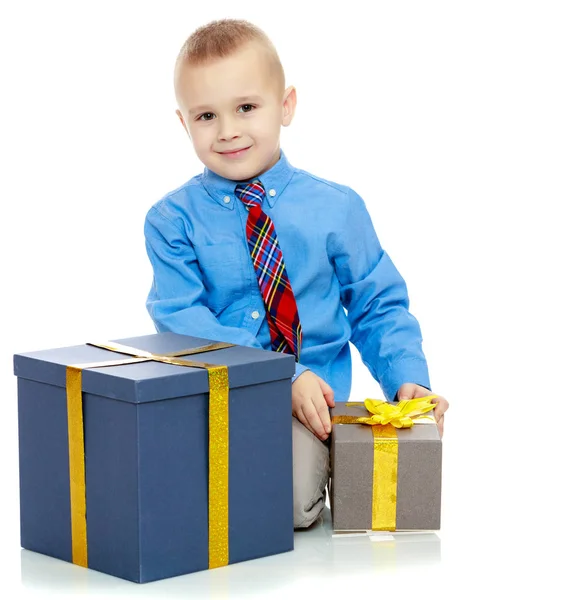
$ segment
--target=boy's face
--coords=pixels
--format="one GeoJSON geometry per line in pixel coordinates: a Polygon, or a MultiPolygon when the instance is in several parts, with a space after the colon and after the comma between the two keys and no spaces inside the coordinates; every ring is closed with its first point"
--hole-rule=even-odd
{"type": "Polygon", "coordinates": [[[275,164],[280,156],[280,126],[288,126],[292,119],[296,104],[296,94],[293,86],[284,91],[279,88],[278,77],[264,51],[258,43],[249,43],[230,56],[216,59],[202,66],[181,64],[176,75],[176,94],[179,110],[175,111],[191,139],[198,157],[206,167],[223,177],[237,181],[249,179],[259,175],[275,164]]]}

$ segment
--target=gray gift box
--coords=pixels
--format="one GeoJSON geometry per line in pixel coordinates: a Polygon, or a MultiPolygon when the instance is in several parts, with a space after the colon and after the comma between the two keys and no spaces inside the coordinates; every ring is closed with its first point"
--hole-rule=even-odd
{"type": "MultiPolygon", "coordinates": [[[[410,428],[394,428],[398,442],[398,453],[396,481],[396,530],[440,530],[442,442],[435,422],[416,423],[410,428]]],[[[331,478],[329,491],[334,531],[367,531],[379,528],[373,526],[373,499],[374,443],[373,429],[372,425],[340,423],[335,422],[332,429],[331,444],[331,478]]],[[[371,415],[362,403],[337,403],[331,411],[331,416],[367,417],[371,415]]],[[[395,493],[387,489],[384,493],[395,493]]]]}

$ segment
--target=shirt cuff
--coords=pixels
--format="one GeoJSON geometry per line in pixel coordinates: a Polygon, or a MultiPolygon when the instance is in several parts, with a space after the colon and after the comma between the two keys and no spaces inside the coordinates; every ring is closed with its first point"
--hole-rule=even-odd
{"type": "Polygon", "coordinates": [[[296,361],[295,366],[295,373],[293,377],[292,378],[292,383],[305,371],[310,369],[296,361]]]}
{"type": "Polygon", "coordinates": [[[400,386],[406,383],[414,383],[427,389],[431,390],[427,364],[425,360],[411,359],[406,360],[401,360],[393,365],[384,373],[382,387],[385,397],[390,401],[396,401],[400,386]]]}

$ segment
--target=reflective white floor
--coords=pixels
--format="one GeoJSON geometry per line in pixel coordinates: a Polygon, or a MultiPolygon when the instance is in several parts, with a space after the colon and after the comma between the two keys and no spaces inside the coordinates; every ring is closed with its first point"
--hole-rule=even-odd
{"type": "Polygon", "coordinates": [[[412,569],[435,567],[441,563],[441,538],[435,533],[413,533],[397,534],[381,541],[375,541],[375,537],[332,537],[329,509],[325,509],[322,519],[309,530],[295,532],[295,551],[234,565],[211,571],[206,571],[142,585],[135,584],[82,568],[32,552],[21,550],[21,580],[23,588],[32,598],[37,593],[60,595],[85,594],[130,596],[183,598],[200,597],[234,598],[257,596],[279,597],[284,593],[299,593],[331,585],[341,576],[363,577],[368,579],[373,575],[395,574],[405,567],[412,569]]]}
{"type": "Polygon", "coordinates": [[[379,597],[392,593],[403,598],[481,597],[487,594],[492,598],[529,597],[535,592],[548,594],[552,598],[574,598],[574,593],[565,568],[573,557],[569,547],[572,537],[547,543],[553,537],[532,531],[530,536],[508,535],[480,526],[456,533],[403,533],[381,541],[368,537],[331,537],[330,512],[326,509],[320,522],[307,531],[295,532],[295,551],[274,556],[142,585],[135,584],[25,550],[20,550],[20,573],[10,572],[4,584],[21,598],[79,597],[206,598],[292,598],[295,593],[303,599],[317,595],[334,597],[364,595],[379,597]]]}

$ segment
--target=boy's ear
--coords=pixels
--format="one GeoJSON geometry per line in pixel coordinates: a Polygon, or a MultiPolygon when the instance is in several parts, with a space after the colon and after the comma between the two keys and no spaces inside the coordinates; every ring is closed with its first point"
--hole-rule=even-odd
{"type": "Polygon", "coordinates": [[[296,90],[294,86],[290,86],[284,91],[283,102],[283,111],[282,126],[288,126],[291,122],[294,116],[297,103],[297,99],[296,90]]]}
{"type": "Polygon", "coordinates": [[[188,136],[190,137],[189,130],[188,132],[187,126],[180,110],[178,108],[175,112],[178,117],[188,136]]]}

